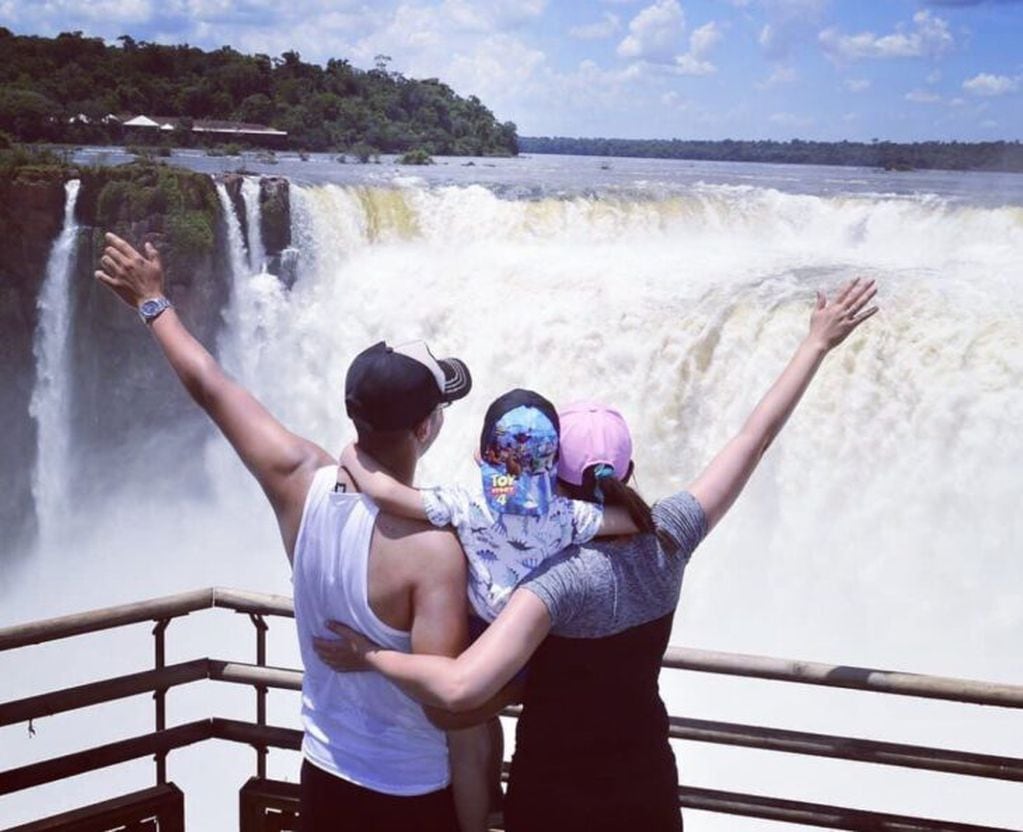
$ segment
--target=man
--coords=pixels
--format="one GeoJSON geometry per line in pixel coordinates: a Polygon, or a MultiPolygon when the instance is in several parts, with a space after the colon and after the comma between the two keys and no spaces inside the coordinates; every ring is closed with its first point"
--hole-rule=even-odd
{"type": "MultiPolygon", "coordinates": [[[[464,556],[453,533],[424,523],[382,514],[358,492],[358,486],[325,449],[288,431],[246,390],[227,376],[213,357],[187,330],[164,293],[164,275],[158,252],[147,242],[144,255],[115,235],[109,234],[96,278],[139,313],[189,394],[209,415],[263,489],[275,513],[286,552],[293,567],[296,621],[305,670],[302,695],[304,728],[301,809],[304,830],[345,829],[350,821],[360,830],[457,830],[445,735],[428,720],[421,707],[377,674],[337,675],[318,660],[312,649],[313,636],[329,634],[324,625],[330,619],[343,620],[396,649],[456,656],[465,645],[467,621],[464,556]]],[[[429,448],[443,424],[443,406],[468,394],[472,382],[465,365],[455,359],[437,361],[422,342],[395,349],[380,343],[356,356],[346,378],[346,406],[357,427],[359,445],[401,481],[411,485],[419,457],[429,448]]],[[[470,732],[452,730],[447,737],[455,764],[470,777],[483,768],[470,732]]],[[[475,720],[453,720],[432,712],[433,720],[453,728],[475,720]]],[[[476,826],[477,820],[467,817],[459,801],[464,824],[476,826]]],[[[459,789],[475,788],[459,780],[459,789]]]]}

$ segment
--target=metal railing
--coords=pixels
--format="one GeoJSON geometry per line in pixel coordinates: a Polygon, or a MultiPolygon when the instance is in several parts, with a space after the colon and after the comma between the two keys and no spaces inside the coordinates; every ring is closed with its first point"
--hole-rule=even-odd
{"type": "MultiPolygon", "coordinates": [[[[268,748],[299,749],[302,735],[298,730],[266,725],[266,699],[269,688],[300,690],[302,674],[297,670],[266,665],[267,616],[293,617],[292,599],[221,588],[208,589],[0,629],[0,652],[146,621],[154,622],[154,669],[0,703],[0,727],[150,692],[156,701],[154,732],[0,772],[0,796],[153,754],[158,785],[166,783],[166,757],[171,750],[215,738],[250,745],[256,752],[256,777],[265,779],[268,748]],[[171,665],[165,663],[165,634],[172,620],[208,608],[222,608],[248,615],[256,633],[256,664],[202,658],[171,665]],[[255,723],[213,717],[167,728],[165,702],[168,689],[204,679],[251,686],[256,691],[255,723]]],[[[1023,782],[1023,759],[921,746],[671,716],[669,730],[671,738],[1018,782],[1023,782]]],[[[1015,709],[1023,709],[1023,686],[1000,684],[863,668],[669,647],[662,667],[1015,709]]],[[[1020,832],[1011,830],[679,785],[679,807],[837,829],[860,830],[987,832],[1020,832]]],[[[511,707],[504,714],[515,717],[519,710],[511,707]]]]}

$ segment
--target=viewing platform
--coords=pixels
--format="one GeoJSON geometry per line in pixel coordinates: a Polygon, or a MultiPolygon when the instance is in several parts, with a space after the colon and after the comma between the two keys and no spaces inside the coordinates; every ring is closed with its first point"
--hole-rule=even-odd
{"type": "MultiPolygon", "coordinates": [[[[215,739],[252,746],[255,752],[255,773],[240,790],[240,832],[298,829],[298,785],[267,778],[267,756],[271,748],[299,750],[301,732],[267,724],[267,693],[271,689],[300,690],[302,671],[267,665],[267,631],[271,617],[293,617],[292,599],[221,588],[210,588],[0,629],[0,652],[149,621],[153,621],[154,661],[150,669],[0,703],[0,726],[8,726],[145,693],[154,695],[154,731],[0,772],[0,810],[5,795],[148,756],[155,757],[154,786],[15,827],[6,827],[6,832],[149,830],[179,832],[185,829],[183,792],[167,778],[167,757],[173,750],[215,739]],[[249,616],[255,631],[255,662],[250,664],[207,657],[170,665],[165,662],[167,629],[174,619],[217,607],[249,616]],[[255,719],[250,722],[210,716],[183,724],[167,726],[166,693],[171,688],[203,680],[250,686],[255,692],[255,719]]],[[[882,695],[912,697],[1023,710],[1023,685],[1009,685],[875,669],[670,647],[663,658],[662,668],[855,690],[882,695]]],[[[1023,759],[905,744],[671,716],[670,737],[676,739],[1023,783],[1023,759]]],[[[678,785],[679,808],[787,822],[817,828],[903,832],[1022,832],[1023,825],[1009,829],[932,818],[899,816],[878,811],[678,785]]],[[[1023,824],[1023,787],[1018,800],[1023,824]]],[[[515,717],[519,709],[507,709],[503,715],[515,717]]]]}

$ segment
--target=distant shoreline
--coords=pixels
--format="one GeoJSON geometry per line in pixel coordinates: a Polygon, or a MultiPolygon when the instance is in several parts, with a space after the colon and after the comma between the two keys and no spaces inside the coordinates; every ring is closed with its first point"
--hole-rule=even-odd
{"type": "Polygon", "coordinates": [[[519,136],[519,153],[536,153],[607,157],[652,158],[703,161],[797,164],[877,168],[894,171],[931,170],[974,171],[1023,173],[1023,142],[921,142],[915,143],[871,142],[819,142],[794,139],[790,141],[682,140],[546,137],[529,137],[519,136]]]}

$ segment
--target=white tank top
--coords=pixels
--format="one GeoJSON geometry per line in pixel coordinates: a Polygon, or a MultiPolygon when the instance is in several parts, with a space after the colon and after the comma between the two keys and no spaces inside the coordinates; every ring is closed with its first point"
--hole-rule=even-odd
{"type": "Polygon", "coordinates": [[[369,550],[378,508],[361,494],[334,493],[337,467],[317,470],[307,496],[293,557],[294,607],[301,654],[305,670],[302,689],[303,753],[310,763],[334,775],[375,791],[396,795],[418,795],[444,788],[450,781],[446,736],[428,721],[421,706],[376,672],[336,673],[319,660],[311,643],[315,636],[333,637],[324,622],[333,619],[347,624],[381,645],[410,653],[410,633],[387,626],[369,608],[367,583],[369,550]]]}

